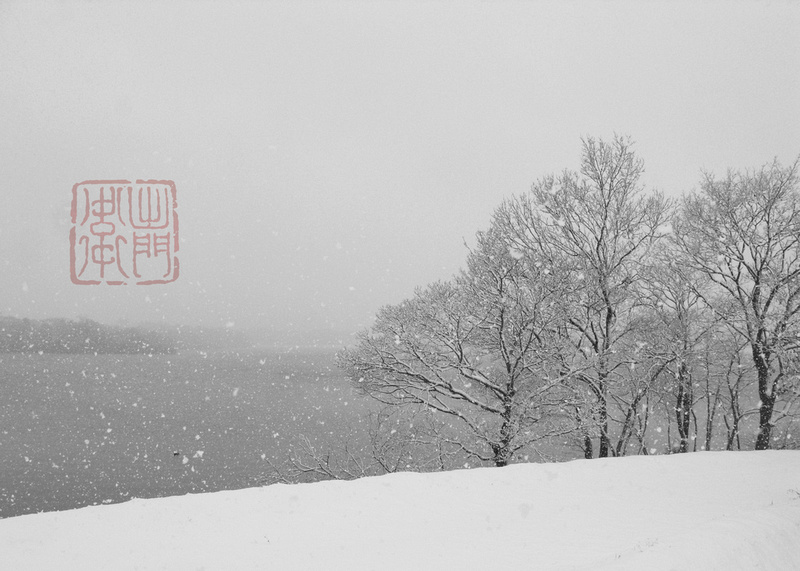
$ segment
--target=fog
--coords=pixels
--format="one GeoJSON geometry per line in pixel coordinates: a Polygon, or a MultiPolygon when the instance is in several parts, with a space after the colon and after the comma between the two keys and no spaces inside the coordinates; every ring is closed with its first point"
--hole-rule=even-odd
{"type": "Polygon", "coordinates": [[[800,152],[800,5],[791,2],[356,3],[129,3],[5,1],[0,10],[0,313],[21,317],[82,316],[108,323],[158,322],[269,329],[355,331],[367,325],[380,306],[401,301],[421,285],[452,276],[461,266],[475,232],[487,227],[492,211],[506,196],[527,192],[534,179],[578,165],[581,137],[630,134],[646,164],[645,184],[676,196],[698,184],[702,170],[757,167],[775,158],[790,164],[800,152]],[[174,283],[144,286],[74,285],[70,279],[69,238],[72,185],[98,179],[157,179],[175,181],[180,222],[180,276],[174,283]]]}

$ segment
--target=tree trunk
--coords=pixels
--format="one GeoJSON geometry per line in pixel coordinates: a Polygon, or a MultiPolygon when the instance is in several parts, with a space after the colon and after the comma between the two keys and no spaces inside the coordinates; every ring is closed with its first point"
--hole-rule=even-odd
{"type": "Polygon", "coordinates": [[[768,450],[771,446],[771,434],[772,426],[771,422],[775,399],[773,395],[769,394],[767,390],[762,390],[762,381],[759,373],[759,395],[761,400],[761,404],[759,414],[759,431],[756,441],[755,450],[768,450]]]}
{"type": "Polygon", "coordinates": [[[513,389],[509,391],[509,397],[505,399],[502,417],[502,423],[500,429],[500,442],[492,445],[495,465],[499,467],[508,465],[510,458],[511,441],[513,437],[511,421],[512,415],[512,401],[514,394],[513,389]]]}
{"type": "Polygon", "coordinates": [[[610,446],[610,441],[608,433],[608,422],[607,399],[605,381],[604,381],[606,374],[602,371],[599,385],[601,392],[598,402],[597,414],[598,416],[598,424],[600,431],[600,437],[598,453],[598,458],[604,458],[609,456],[610,446]]]}
{"type": "Polygon", "coordinates": [[[771,377],[770,356],[761,343],[752,344],[752,349],[753,359],[756,366],[758,381],[758,389],[760,402],[759,417],[759,430],[755,445],[755,450],[766,450],[770,449],[770,441],[772,425],[771,422],[775,399],[774,391],[771,385],[771,377]]]}
{"type": "Polygon", "coordinates": [[[588,433],[584,433],[584,459],[593,459],[593,443],[591,437],[588,433]]]}
{"type": "Polygon", "coordinates": [[[693,400],[691,378],[688,377],[687,367],[685,362],[681,362],[678,371],[678,391],[675,412],[680,441],[678,453],[687,453],[689,443],[692,400],[693,400]]]}
{"type": "Polygon", "coordinates": [[[598,458],[604,458],[609,456],[610,444],[610,440],[608,434],[608,424],[607,405],[604,397],[599,404],[599,414],[600,420],[599,424],[600,428],[600,438],[598,454],[598,458]]]}

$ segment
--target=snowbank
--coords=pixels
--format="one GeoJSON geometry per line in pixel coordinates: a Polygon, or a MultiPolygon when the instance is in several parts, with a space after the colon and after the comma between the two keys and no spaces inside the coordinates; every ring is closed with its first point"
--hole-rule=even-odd
{"type": "Polygon", "coordinates": [[[571,462],[562,464],[521,465],[432,474],[403,473],[355,481],[269,487],[157,499],[0,519],[0,552],[4,569],[438,569],[506,568],[511,569],[800,569],[800,452],[717,452],[571,462]]]}

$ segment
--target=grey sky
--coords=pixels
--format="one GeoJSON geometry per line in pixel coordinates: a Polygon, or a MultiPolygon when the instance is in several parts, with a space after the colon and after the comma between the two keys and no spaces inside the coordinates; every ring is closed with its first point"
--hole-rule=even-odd
{"type": "Polygon", "coordinates": [[[789,164],[800,151],[800,2],[259,3],[5,2],[0,5],[0,312],[22,317],[85,316],[108,322],[162,321],[303,329],[328,328],[355,330],[367,324],[380,305],[399,302],[417,286],[453,275],[465,260],[464,242],[487,225],[492,210],[505,196],[525,192],[536,178],[578,164],[581,135],[631,134],[647,166],[646,183],[675,195],[697,184],[701,169],[754,168],[776,157],[789,164]],[[111,178],[171,179],[176,182],[181,226],[180,279],[164,286],[77,286],[69,280],[68,233],[71,186],[78,181],[111,178]]]}

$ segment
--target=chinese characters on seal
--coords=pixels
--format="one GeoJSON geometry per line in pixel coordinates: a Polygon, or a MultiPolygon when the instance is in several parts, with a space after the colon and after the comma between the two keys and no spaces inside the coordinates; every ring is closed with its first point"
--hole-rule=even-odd
{"type": "Polygon", "coordinates": [[[74,184],[72,191],[70,246],[70,273],[72,282],[81,285],[107,284],[112,285],[145,285],[171,283],[179,277],[179,262],[176,254],[179,249],[176,189],[174,182],[167,180],[95,180],[74,184]]]}

